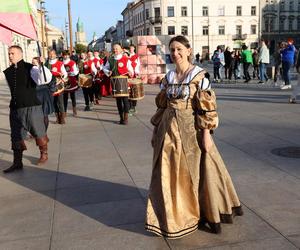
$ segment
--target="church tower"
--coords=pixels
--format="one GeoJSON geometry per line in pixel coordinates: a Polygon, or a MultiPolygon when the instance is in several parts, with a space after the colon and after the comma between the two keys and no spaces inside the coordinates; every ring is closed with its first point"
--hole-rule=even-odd
{"type": "Polygon", "coordinates": [[[86,40],[86,35],[84,31],[83,24],[83,23],[80,19],[79,17],[76,25],[77,31],[75,33],[76,40],[76,44],[81,44],[86,45],[88,44],[86,40]]]}

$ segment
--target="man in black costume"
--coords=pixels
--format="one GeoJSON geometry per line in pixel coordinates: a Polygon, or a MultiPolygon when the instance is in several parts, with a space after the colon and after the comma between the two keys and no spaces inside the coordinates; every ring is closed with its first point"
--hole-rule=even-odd
{"type": "Polygon", "coordinates": [[[35,138],[37,146],[39,146],[41,155],[38,161],[38,165],[44,164],[48,160],[47,145],[49,140],[47,136],[44,121],[44,117],[41,104],[36,95],[36,82],[39,80],[33,78],[39,78],[43,75],[38,68],[33,68],[32,64],[24,62],[23,57],[23,52],[21,47],[14,45],[9,48],[9,58],[11,66],[4,71],[5,76],[9,86],[11,94],[10,109],[10,115],[9,113],[11,132],[11,145],[14,155],[13,165],[3,171],[5,173],[9,173],[17,170],[21,170],[23,167],[22,159],[23,151],[27,149],[24,141],[28,132],[35,138]]]}

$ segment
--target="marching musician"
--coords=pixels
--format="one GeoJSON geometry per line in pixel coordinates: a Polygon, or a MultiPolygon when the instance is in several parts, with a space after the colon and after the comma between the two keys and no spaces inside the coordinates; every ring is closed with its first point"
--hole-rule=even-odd
{"type": "MultiPolygon", "coordinates": [[[[101,73],[100,91],[100,97],[102,97],[109,96],[111,93],[111,86],[110,79],[102,70],[101,73]]],[[[107,62],[110,55],[110,54],[107,50],[103,50],[105,51],[102,51],[103,65],[104,66],[107,62]]],[[[103,67],[101,68],[103,69],[103,67]]]]}
{"type": "Polygon", "coordinates": [[[94,82],[93,89],[94,104],[98,105],[99,103],[100,98],[101,100],[100,89],[101,77],[103,65],[103,60],[104,59],[100,58],[99,53],[98,51],[94,51],[94,63],[97,70],[97,71],[94,82]]]}
{"type": "MultiPolygon", "coordinates": [[[[139,76],[140,72],[140,60],[138,56],[135,52],[135,47],[134,45],[130,45],[129,50],[129,59],[131,63],[132,67],[134,71],[134,75],[133,78],[135,78],[139,76]]],[[[129,100],[130,110],[129,108],[129,113],[132,114],[136,113],[136,109],[137,101],[135,100],[129,100]]]]}
{"type": "MultiPolygon", "coordinates": [[[[117,43],[113,45],[113,51],[114,55],[108,59],[107,63],[105,65],[103,70],[106,75],[109,76],[127,76],[132,77],[134,74],[130,61],[127,56],[124,55],[123,52],[122,46],[118,43],[117,43]]],[[[120,124],[127,125],[128,123],[128,118],[129,106],[128,97],[116,97],[116,101],[120,118],[120,124]]]]}
{"type": "MultiPolygon", "coordinates": [[[[93,77],[96,75],[97,71],[97,69],[94,62],[94,57],[92,52],[88,52],[87,55],[87,59],[85,58],[83,58],[83,74],[87,75],[91,75],[93,77]]],[[[83,91],[85,102],[86,107],[85,107],[84,111],[90,111],[90,104],[93,104],[94,99],[93,98],[93,89],[92,87],[88,87],[88,88],[83,87],[82,89],[83,91]]]]}
{"type": "MultiPolygon", "coordinates": [[[[36,92],[36,84],[41,77],[43,77],[39,68],[35,68],[32,64],[26,63],[23,59],[23,51],[21,47],[16,45],[14,45],[8,48],[8,54],[11,65],[3,71],[9,87],[11,94],[9,117],[11,132],[11,148],[13,151],[13,164],[8,168],[2,171],[5,173],[9,173],[14,171],[23,170],[23,165],[22,161],[23,155],[23,151],[27,149],[24,141],[28,131],[35,138],[37,146],[39,146],[41,156],[38,161],[38,165],[44,164],[48,159],[48,149],[47,145],[49,140],[46,131],[44,121],[44,116],[41,103],[38,98],[36,92]]],[[[45,73],[47,74],[48,69],[45,69],[45,73]]]]}
{"type": "MultiPolygon", "coordinates": [[[[67,81],[68,75],[67,71],[66,70],[62,61],[58,60],[57,56],[56,51],[52,49],[52,50],[49,51],[49,58],[48,63],[49,63],[48,67],[49,67],[52,74],[56,79],[56,81],[57,85],[62,84],[67,81]]],[[[58,94],[54,94],[54,105],[56,117],[57,118],[56,123],[61,124],[65,124],[65,117],[66,115],[64,105],[63,95],[64,94],[60,93],[58,94]]]]}
{"type": "Polygon", "coordinates": [[[51,81],[53,76],[52,75],[49,69],[44,66],[41,65],[41,61],[39,57],[34,57],[32,60],[33,68],[35,73],[32,77],[33,79],[37,79],[36,84],[36,93],[38,98],[41,103],[44,116],[44,122],[46,131],[46,133],[49,125],[49,118],[48,116],[54,112],[53,99],[52,92],[51,94],[52,81],[51,81]],[[39,77],[42,71],[43,66],[46,77],[42,76],[43,77],[39,77]]]}
{"type": "Polygon", "coordinates": [[[69,88],[65,88],[64,94],[63,95],[65,112],[67,113],[67,110],[69,95],[72,102],[73,114],[73,116],[77,116],[76,101],[76,91],[78,88],[77,79],[79,72],[76,62],[70,59],[70,54],[67,50],[63,52],[63,60],[64,66],[68,74],[68,82],[70,86],[69,88]]]}

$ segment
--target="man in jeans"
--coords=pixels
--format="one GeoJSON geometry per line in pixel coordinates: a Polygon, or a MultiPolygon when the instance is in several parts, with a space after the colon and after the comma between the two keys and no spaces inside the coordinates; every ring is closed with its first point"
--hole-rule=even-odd
{"type": "Polygon", "coordinates": [[[270,60],[269,59],[269,50],[266,45],[264,40],[262,38],[261,42],[261,46],[259,50],[259,71],[260,79],[259,83],[260,83],[264,84],[268,79],[266,72],[266,67],[268,63],[269,65],[270,60]]]}
{"type": "Polygon", "coordinates": [[[289,72],[294,63],[294,59],[296,50],[294,45],[293,44],[293,40],[289,38],[287,43],[284,43],[284,47],[281,51],[282,59],[282,64],[283,76],[284,82],[285,82],[283,86],[281,86],[281,89],[289,89],[291,88],[289,72]]]}
{"type": "Polygon", "coordinates": [[[296,98],[298,94],[299,96],[300,90],[300,50],[299,50],[297,55],[296,64],[295,66],[297,71],[298,75],[297,85],[293,87],[292,93],[289,99],[289,103],[296,103],[296,98]]]}

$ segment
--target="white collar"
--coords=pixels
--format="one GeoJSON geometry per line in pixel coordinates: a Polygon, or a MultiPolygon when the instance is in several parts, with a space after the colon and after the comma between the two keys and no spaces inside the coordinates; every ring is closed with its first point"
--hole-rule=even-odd
{"type": "Polygon", "coordinates": [[[114,55],[114,59],[119,60],[123,57],[123,54],[117,54],[119,55],[114,55]]]}
{"type": "Polygon", "coordinates": [[[64,59],[63,62],[64,64],[68,64],[70,62],[70,58],[66,58],[68,59],[64,59]]]}
{"type": "MultiPolygon", "coordinates": [[[[197,66],[195,66],[194,69],[192,69],[183,81],[185,83],[187,83],[191,81],[199,72],[203,70],[201,67],[197,66]]],[[[176,81],[175,77],[176,75],[176,71],[174,70],[170,70],[167,74],[166,78],[167,78],[168,83],[171,84],[175,82],[176,81]]]]}
{"type": "Polygon", "coordinates": [[[49,62],[51,65],[56,63],[58,59],[56,58],[54,59],[50,59],[49,62]]]}

